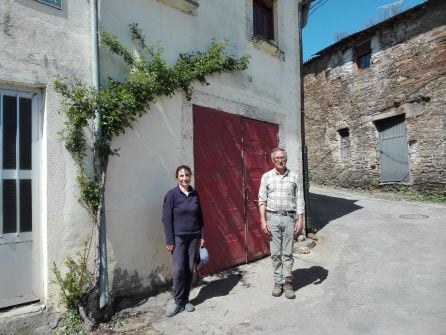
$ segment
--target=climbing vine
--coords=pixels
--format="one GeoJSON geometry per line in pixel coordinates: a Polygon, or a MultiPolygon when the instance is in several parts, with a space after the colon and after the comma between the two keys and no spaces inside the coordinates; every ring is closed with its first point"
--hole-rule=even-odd
{"type": "Polygon", "coordinates": [[[117,81],[109,77],[98,90],[87,86],[78,80],[70,83],[60,78],[54,81],[55,90],[64,98],[64,111],[66,120],[60,134],[66,148],[71,154],[78,167],[77,181],[79,189],[79,202],[85,206],[94,224],[98,225],[105,187],[105,178],[109,157],[118,154],[118,149],[112,147],[113,139],[123,134],[136,123],[139,118],[148,111],[152,103],[161,96],[172,96],[179,90],[183,91],[189,101],[192,95],[192,83],[196,81],[206,84],[206,76],[217,73],[243,70],[247,68],[249,56],[245,55],[237,59],[225,53],[227,42],[213,41],[206,52],[195,52],[180,54],[177,63],[171,67],[163,58],[163,50],[158,43],[148,44],[138,25],[134,23],[130,25],[132,40],[136,43],[139,52],[137,56],[124,47],[115,36],[103,31],[100,44],[112,54],[119,56],[128,67],[128,77],[123,81],[117,81]],[[101,136],[95,136],[93,129],[94,122],[101,130],[101,136]]]}
{"type": "MultiPolygon", "coordinates": [[[[88,154],[86,129],[91,126],[95,118],[95,112],[100,111],[100,126],[102,130],[102,137],[96,140],[92,150],[99,150],[98,154],[107,164],[109,156],[117,154],[117,149],[112,149],[112,140],[122,134],[136,122],[148,109],[153,102],[161,96],[172,96],[179,88],[185,92],[187,99],[191,99],[192,91],[191,84],[195,81],[206,83],[206,75],[217,73],[243,70],[247,68],[249,56],[245,55],[238,59],[224,53],[228,42],[213,42],[205,53],[197,52],[180,54],[178,61],[174,66],[169,66],[162,56],[163,49],[157,44],[148,45],[138,25],[134,23],[130,25],[132,39],[137,43],[140,52],[139,56],[135,56],[118,41],[117,37],[106,32],[101,33],[101,44],[113,54],[120,56],[129,67],[129,73],[127,79],[121,83],[109,77],[105,84],[98,90],[86,86],[79,81],[70,84],[60,78],[55,81],[55,88],[65,99],[65,110],[66,120],[61,135],[66,148],[72,155],[79,168],[79,175],[77,179],[80,191],[79,200],[88,210],[92,218],[96,220],[100,197],[103,187],[97,168],[89,174],[85,160],[88,154]]],[[[97,167],[97,161],[92,165],[97,167]]]]}

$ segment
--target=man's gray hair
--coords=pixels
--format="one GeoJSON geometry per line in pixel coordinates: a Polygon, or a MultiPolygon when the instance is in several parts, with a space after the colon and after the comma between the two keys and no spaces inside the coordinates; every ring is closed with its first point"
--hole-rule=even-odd
{"type": "Polygon", "coordinates": [[[273,161],[275,157],[275,153],[278,151],[282,151],[287,159],[287,154],[286,150],[280,147],[278,147],[273,149],[272,148],[271,154],[271,158],[273,161]]]}

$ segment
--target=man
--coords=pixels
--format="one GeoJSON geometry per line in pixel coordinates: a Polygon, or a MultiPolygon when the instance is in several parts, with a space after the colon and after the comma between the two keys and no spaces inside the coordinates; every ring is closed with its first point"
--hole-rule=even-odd
{"type": "Polygon", "coordinates": [[[297,174],[286,167],[287,159],[287,154],[285,150],[281,148],[272,149],[271,158],[274,164],[275,168],[265,173],[262,177],[259,192],[259,207],[261,223],[261,228],[264,233],[269,233],[270,241],[270,250],[274,273],[274,286],[272,292],[273,297],[279,297],[284,291],[286,299],[295,299],[295,294],[292,283],[293,253],[294,234],[298,235],[302,232],[303,226],[304,201],[302,187],[300,180],[297,174]]]}

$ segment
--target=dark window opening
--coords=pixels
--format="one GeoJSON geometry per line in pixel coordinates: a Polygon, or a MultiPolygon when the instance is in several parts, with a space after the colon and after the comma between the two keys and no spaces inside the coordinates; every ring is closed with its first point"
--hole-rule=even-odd
{"type": "Polygon", "coordinates": [[[15,233],[17,232],[17,203],[16,184],[16,180],[9,180],[5,179],[2,181],[3,185],[3,202],[2,206],[3,218],[2,216],[3,222],[3,229],[2,234],[15,233]]]}
{"type": "Polygon", "coordinates": [[[357,65],[359,69],[362,69],[369,68],[371,64],[371,45],[370,41],[367,42],[360,45],[355,48],[355,60],[357,65]]]}
{"type": "Polygon", "coordinates": [[[255,37],[259,36],[266,40],[274,40],[274,33],[273,4],[273,0],[253,0],[253,36],[255,37]]]}
{"type": "Polygon", "coordinates": [[[19,202],[20,210],[20,232],[32,232],[32,180],[22,179],[19,184],[20,190],[20,204],[19,202]]]}
{"type": "Polygon", "coordinates": [[[15,96],[8,96],[4,95],[3,98],[3,130],[2,128],[3,136],[3,169],[16,169],[16,154],[17,150],[16,146],[17,126],[17,100],[15,96]]]}
{"type": "Polygon", "coordinates": [[[20,156],[20,170],[32,170],[32,104],[31,99],[25,98],[20,98],[19,103],[19,124],[20,144],[19,148],[20,156]]]}
{"type": "Polygon", "coordinates": [[[348,128],[338,129],[338,131],[339,147],[341,160],[345,160],[349,158],[350,156],[350,139],[349,130],[348,128]]]}
{"type": "Polygon", "coordinates": [[[27,232],[32,232],[32,212],[33,208],[32,185],[32,169],[33,147],[32,149],[33,122],[32,99],[19,94],[11,95],[6,95],[0,90],[0,159],[0,235],[27,232]]]}

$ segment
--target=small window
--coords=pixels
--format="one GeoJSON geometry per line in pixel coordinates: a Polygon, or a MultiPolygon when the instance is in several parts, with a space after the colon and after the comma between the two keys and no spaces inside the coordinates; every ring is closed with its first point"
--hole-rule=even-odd
{"type": "Polygon", "coordinates": [[[348,128],[345,128],[338,130],[338,136],[339,148],[340,156],[341,160],[345,160],[349,159],[350,155],[350,141],[349,130],[348,128]]]}
{"type": "Polygon", "coordinates": [[[360,69],[365,69],[370,67],[371,61],[371,46],[370,41],[367,42],[360,45],[355,48],[355,56],[357,67],[360,69]]]}
{"type": "Polygon", "coordinates": [[[260,37],[268,41],[274,40],[274,21],[273,0],[253,0],[253,37],[260,37]]]}
{"type": "Polygon", "coordinates": [[[62,9],[62,0],[36,0],[38,1],[45,4],[55,7],[59,9],[62,9]]]}

